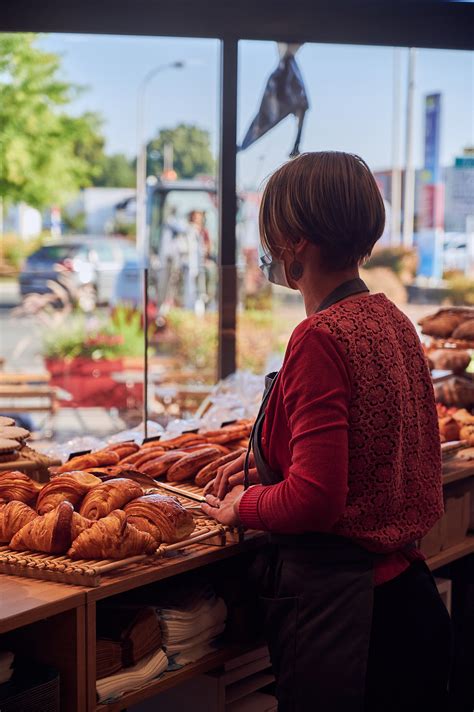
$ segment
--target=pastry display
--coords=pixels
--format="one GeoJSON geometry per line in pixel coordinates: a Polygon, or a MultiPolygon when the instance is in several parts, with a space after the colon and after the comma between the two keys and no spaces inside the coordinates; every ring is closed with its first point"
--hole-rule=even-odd
{"type": "Polygon", "coordinates": [[[72,542],[72,532],[73,506],[68,502],[63,502],[57,507],[43,516],[38,516],[16,532],[9,545],[11,549],[21,551],[32,550],[52,554],[60,554],[66,552],[72,542]]]}
{"type": "Polygon", "coordinates": [[[0,502],[8,502],[14,500],[32,505],[36,500],[42,485],[40,485],[25,474],[18,471],[8,471],[6,472],[0,472],[0,502]]]}
{"type": "Polygon", "coordinates": [[[36,508],[38,514],[42,515],[52,510],[63,501],[67,500],[76,508],[80,505],[86,494],[93,488],[101,484],[101,480],[92,474],[80,471],[78,472],[71,472],[57,476],[44,486],[38,497],[36,508]]]}
{"type": "Polygon", "coordinates": [[[10,426],[14,426],[16,421],[12,418],[5,416],[0,416],[0,428],[8,427],[10,426]]]}
{"type": "Polygon", "coordinates": [[[24,428],[18,427],[14,425],[13,426],[1,427],[0,430],[0,438],[3,439],[15,440],[21,444],[30,437],[30,431],[24,428]]]}
{"type": "Polygon", "coordinates": [[[437,349],[429,352],[429,359],[435,369],[444,370],[449,370],[455,373],[461,373],[466,370],[471,360],[471,356],[467,351],[459,349],[437,349]]]}
{"type": "Polygon", "coordinates": [[[74,512],[72,517],[71,530],[71,541],[74,541],[82,532],[91,527],[94,522],[82,516],[78,513],[74,512]]]}
{"type": "Polygon", "coordinates": [[[129,479],[121,478],[117,478],[102,483],[91,490],[85,497],[80,508],[80,514],[88,519],[97,520],[108,515],[114,510],[119,509],[132,500],[143,495],[143,490],[137,483],[129,479]]]}
{"type": "Polygon", "coordinates": [[[195,526],[193,517],[175,498],[158,494],[150,494],[138,498],[130,502],[125,506],[124,510],[128,517],[128,521],[139,530],[146,532],[152,536],[157,544],[177,542],[187,538],[193,531],[195,526]]]}
{"type": "Polygon", "coordinates": [[[140,449],[139,445],[133,441],[128,441],[126,442],[113,444],[107,446],[106,451],[111,451],[116,452],[119,456],[120,460],[136,452],[140,449]]]}
{"type": "Polygon", "coordinates": [[[141,465],[139,470],[143,473],[155,478],[166,475],[170,467],[187,454],[184,450],[171,450],[161,454],[141,465]]]}
{"type": "Polygon", "coordinates": [[[156,549],[155,540],[147,533],[137,529],[127,521],[127,515],[122,510],[115,510],[105,517],[93,523],[91,527],[83,531],[73,542],[68,552],[69,556],[73,559],[121,559],[143,554],[152,555],[156,549]]]}
{"type": "Polygon", "coordinates": [[[222,453],[218,447],[214,446],[207,446],[207,447],[197,450],[184,456],[177,462],[171,466],[167,472],[167,480],[171,482],[180,482],[193,479],[199,470],[206,465],[219,457],[222,453]]]}
{"type": "Polygon", "coordinates": [[[452,334],[452,338],[462,340],[474,341],[474,315],[473,318],[470,318],[460,323],[456,328],[452,334]]]}
{"type": "Polygon", "coordinates": [[[6,543],[10,542],[12,538],[21,528],[35,519],[38,515],[32,508],[22,502],[16,501],[11,501],[6,504],[1,506],[0,511],[0,543],[6,543]]]}
{"type": "Polygon", "coordinates": [[[21,443],[15,440],[2,437],[0,439],[0,462],[12,462],[19,458],[19,451],[21,447],[21,443]]]}
{"type": "Polygon", "coordinates": [[[474,406],[474,382],[471,377],[464,376],[462,377],[454,375],[448,379],[434,385],[435,396],[437,401],[449,407],[454,406],[468,408],[474,406]]]}
{"type": "Polygon", "coordinates": [[[195,484],[200,487],[205,487],[210,481],[216,477],[218,469],[239,457],[245,451],[242,447],[235,450],[212,461],[201,469],[198,472],[195,477],[195,484]]]}
{"type": "Polygon", "coordinates": [[[84,455],[81,455],[73,458],[58,468],[57,473],[59,474],[76,470],[85,470],[94,467],[117,465],[121,458],[117,451],[109,450],[101,450],[96,452],[84,455]]]}
{"type": "Polygon", "coordinates": [[[449,415],[438,419],[440,434],[444,438],[444,442],[459,440],[460,436],[460,427],[457,421],[449,415]]]}

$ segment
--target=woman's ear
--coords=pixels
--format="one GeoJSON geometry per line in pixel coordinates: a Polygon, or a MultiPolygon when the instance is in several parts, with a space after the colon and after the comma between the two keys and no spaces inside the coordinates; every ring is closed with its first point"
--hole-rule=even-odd
{"type": "Polygon", "coordinates": [[[294,239],[293,244],[294,253],[296,257],[301,257],[304,253],[309,245],[309,241],[302,237],[297,237],[299,238],[294,239]]]}

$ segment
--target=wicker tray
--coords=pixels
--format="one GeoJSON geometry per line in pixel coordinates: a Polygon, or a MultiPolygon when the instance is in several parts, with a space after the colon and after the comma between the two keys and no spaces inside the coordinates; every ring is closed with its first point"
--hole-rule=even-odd
{"type": "Polygon", "coordinates": [[[159,560],[175,552],[188,550],[204,542],[208,545],[222,546],[226,545],[226,533],[224,527],[214,521],[199,516],[196,522],[196,528],[192,535],[187,539],[174,544],[164,544],[160,545],[153,556],[140,555],[121,560],[81,560],[75,561],[66,556],[56,556],[34,552],[15,552],[4,546],[0,548],[0,572],[11,575],[54,581],[67,584],[95,587],[100,585],[102,576],[123,569],[132,564],[143,562],[159,565],[159,560]]]}

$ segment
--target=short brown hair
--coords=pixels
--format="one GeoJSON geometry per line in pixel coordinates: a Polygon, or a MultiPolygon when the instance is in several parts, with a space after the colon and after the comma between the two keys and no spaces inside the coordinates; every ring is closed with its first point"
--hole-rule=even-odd
{"type": "Polygon", "coordinates": [[[263,193],[259,218],[260,234],[263,247],[274,255],[282,243],[304,238],[320,247],[323,263],[328,269],[337,270],[357,265],[370,255],[374,245],[383,233],[385,222],[385,212],[383,200],[373,175],[365,162],[357,155],[342,152],[329,151],[302,154],[283,165],[270,178],[263,193]]]}

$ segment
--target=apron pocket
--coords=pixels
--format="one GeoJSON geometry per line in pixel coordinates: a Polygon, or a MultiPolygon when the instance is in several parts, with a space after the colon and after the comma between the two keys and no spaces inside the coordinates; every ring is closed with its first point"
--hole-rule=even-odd
{"type": "Polygon", "coordinates": [[[276,679],[276,693],[279,703],[278,712],[290,712],[295,709],[294,698],[296,659],[296,651],[298,616],[298,597],[274,598],[260,597],[263,609],[264,632],[268,645],[273,669],[276,679]]]}

